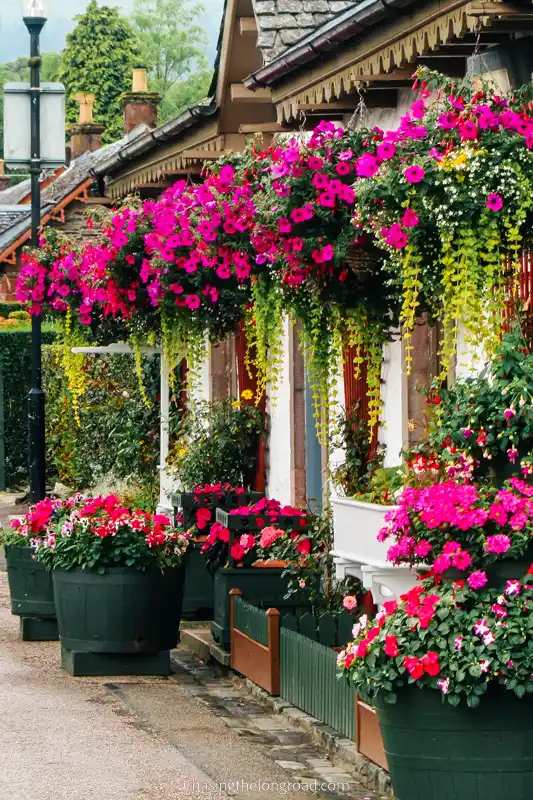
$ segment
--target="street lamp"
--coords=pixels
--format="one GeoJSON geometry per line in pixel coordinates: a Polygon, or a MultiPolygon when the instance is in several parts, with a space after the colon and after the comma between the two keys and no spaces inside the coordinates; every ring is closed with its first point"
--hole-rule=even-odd
{"type": "MultiPolygon", "coordinates": [[[[39,246],[40,211],[41,135],[40,128],[40,103],[41,97],[40,74],[41,63],[40,52],[40,34],[46,22],[47,8],[47,0],[21,0],[23,20],[30,35],[30,61],[31,137],[31,242],[33,248],[39,246]]],[[[30,501],[34,504],[46,496],[45,435],[45,400],[42,386],[41,313],[32,315],[32,354],[31,387],[29,398],[29,467],[30,501]]]]}

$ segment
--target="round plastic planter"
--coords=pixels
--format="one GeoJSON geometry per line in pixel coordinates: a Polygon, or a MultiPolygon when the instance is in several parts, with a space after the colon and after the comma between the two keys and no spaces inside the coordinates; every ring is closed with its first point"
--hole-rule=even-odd
{"type": "Polygon", "coordinates": [[[52,576],[41,563],[35,560],[31,546],[5,546],[5,552],[10,593],[12,614],[21,617],[20,631],[22,639],[28,641],[58,640],[52,576]]]}
{"type": "Polygon", "coordinates": [[[529,694],[520,700],[511,692],[495,685],[482,698],[478,709],[470,709],[463,701],[457,708],[443,702],[438,691],[411,687],[400,693],[396,704],[391,705],[378,698],[375,703],[396,800],[503,800],[532,800],[533,792],[533,697],[529,694]]]}
{"type": "Polygon", "coordinates": [[[183,593],[184,571],[183,565],[179,568],[162,571],[155,569],[142,572],[129,568],[109,568],[103,575],[79,568],[70,571],[54,570],[53,577],[59,633],[61,641],[63,666],[74,675],[137,674],[168,674],[170,667],[169,651],[179,642],[179,626],[183,593]]]}

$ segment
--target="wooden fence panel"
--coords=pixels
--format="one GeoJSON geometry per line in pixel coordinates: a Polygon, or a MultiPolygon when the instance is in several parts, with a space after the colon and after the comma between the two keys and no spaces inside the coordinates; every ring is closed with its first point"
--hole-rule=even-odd
{"type": "Polygon", "coordinates": [[[284,699],[338,731],[344,736],[355,740],[355,698],[353,690],[346,681],[337,679],[336,660],[336,653],[330,648],[286,628],[282,628],[280,634],[280,661],[281,671],[280,694],[284,699]]]}
{"type": "Polygon", "coordinates": [[[279,654],[280,618],[278,609],[261,610],[242,600],[240,590],[232,589],[230,593],[231,639],[231,668],[248,678],[274,696],[279,695],[280,679],[280,658],[279,654]]]}

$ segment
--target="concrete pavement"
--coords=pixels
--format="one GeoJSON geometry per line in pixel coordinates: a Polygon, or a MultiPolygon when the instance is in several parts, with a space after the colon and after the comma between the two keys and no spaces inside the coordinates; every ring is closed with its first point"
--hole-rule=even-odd
{"type": "MultiPolygon", "coordinates": [[[[143,678],[72,678],[59,668],[59,645],[55,643],[23,643],[18,640],[18,619],[10,615],[5,571],[0,577],[0,800],[206,800],[230,796],[259,800],[274,800],[281,797],[297,800],[314,794],[302,787],[296,790],[294,773],[268,758],[261,745],[242,736],[236,728],[228,727],[214,708],[205,705],[192,689],[186,675],[165,679],[143,678]]],[[[349,798],[375,798],[369,791],[354,792],[346,790],[349,798]]],[[[319,791],[318,796],[333,796],[319,791]]]]}

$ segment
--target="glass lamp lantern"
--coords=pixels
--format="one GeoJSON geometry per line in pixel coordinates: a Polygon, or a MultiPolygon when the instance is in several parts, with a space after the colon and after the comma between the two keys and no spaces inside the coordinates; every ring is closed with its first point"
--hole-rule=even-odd
{"type": "Polygon", "coordinates": [[[36,18],[46,20],[48,11],[49,0],[21,0],[21,5],[22,15],[24,19],[30,18],[36,18]]]}

